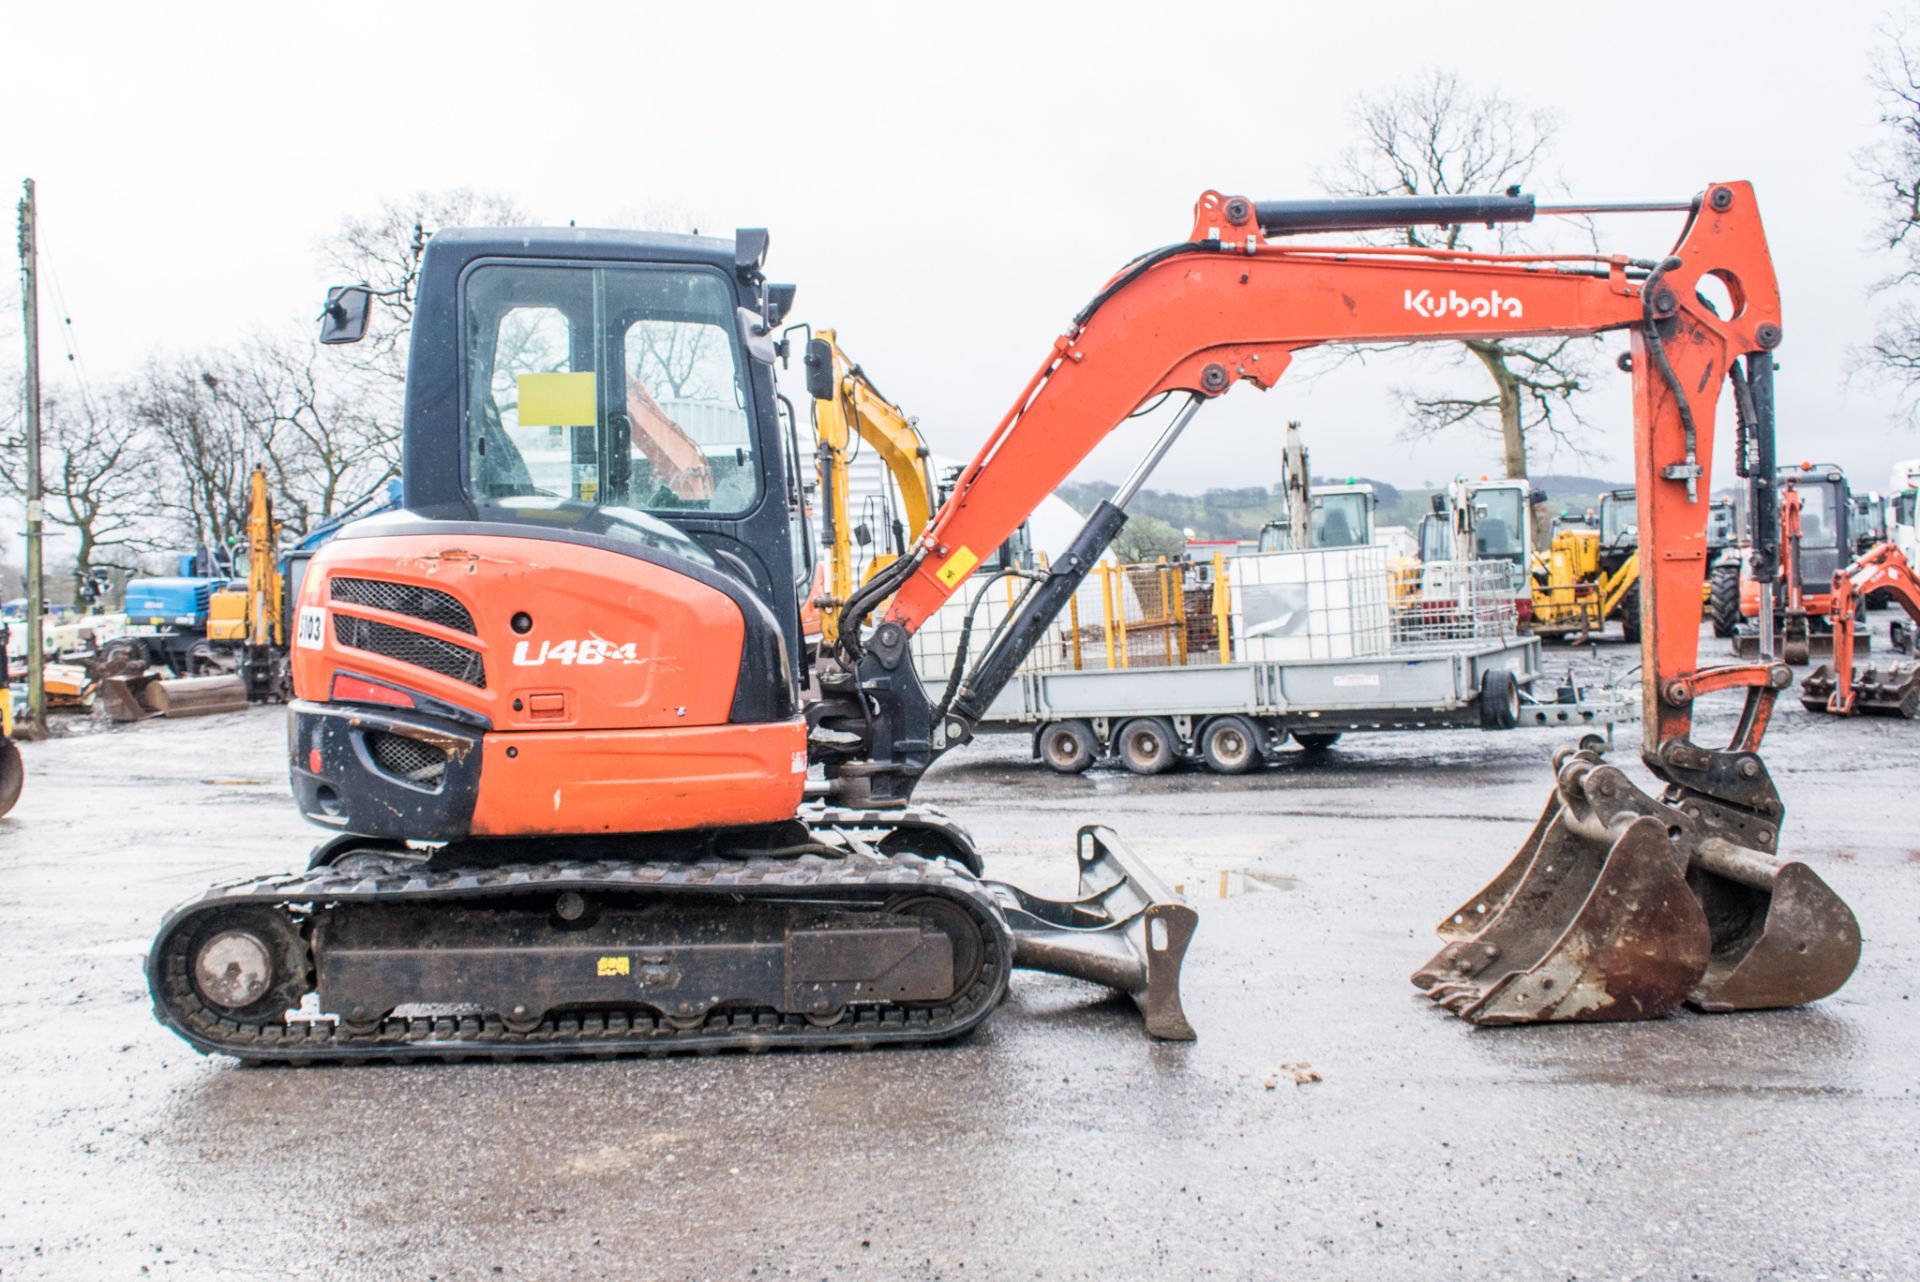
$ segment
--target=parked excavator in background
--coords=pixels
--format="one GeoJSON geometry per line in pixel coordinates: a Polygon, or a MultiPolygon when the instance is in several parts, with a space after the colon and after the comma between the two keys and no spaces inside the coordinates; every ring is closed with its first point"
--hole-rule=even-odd
{"type": "Polygon", "coordinates": [[[1539,635],[1572,637],[1584,640],[1603,631],[1609,618],[1620,615],[1624,640],[1637,643],[1640,629],[1637,587],[1639,570],[1638,541],[1633,489],[1617,489],[1602,496],[1597,529],[1568,524],[1555,530],[1548,550],[1531,565],[1533,630],[1539,635]]]}
{"type": "MultiPolygon", "coordinates": [[[[1244,382],[1270,389],[1299,350],[1325,344],[1628,332],[1643,547],[1644,764],[1659,784],[1648,793],[1591,747],[1564,754],[1541,824],[1505,872],[1440,927],[1446,946],[1414,979],[1443,1007],[1477,1023],[1651,1018],[1687,1001],[1709,1011],[1793,1005],[1831,993],[1852,973],[1860,942],[1852,914],[1807,865],[1775,857],[1782,805],[1757,750],[1786,669],[1771,663],[1699,668],[1696,649],[1719,381],[1733,380],[1743,468],[1772,480],[1772,352],[1781,340],[1779,293],[1750,185],[1717,182],[1692,201],[1545,209],[1523,195],[1260,202],[1205,192],[1183,239],[1132,260],[1075,316],[909,551],[852,592],[815,676],[822,698],[801,715],[793,419],[782,428],[770,371],[792,290],[764,282],[765,232],[725,241],[574,229],[440,232],[422,257],[407,395],[404,512],[355,524],[315,558],[299,597],[290,737],[296,804],[333,833],[304,872],[214,889],[164,920],[147,963],[158,1016],[198,1048],[254,1059],[383,1059],[929,1042],[971,1030],[998,1005],[1013,964],[1060,970],[1133,993],[1153,1033],[1189,1037],[1176,983],[1194,917],[1100,827],[1082,829],[1076,899],[1054,904],[980,878],[981,858],[954,823],[909,804],[919,778],[972,731],[1126,521],[1125,508],[1203,403],[1244,382]],[[907,659],[912,637],[1115,426],[1167,393],[1183,398],[1148,454],[935,699],[907,659]],[[1501,255],[1290,240],[1293,236],[1631,209],[1681,213],[1685,225],[1670,257],[1501,255]],[[714,482],[711,500],[663,502],[638,474],[627,386],[638,380],[703,445],[714,482]],[[1723,750],[1691,742],[1694,701],[1725,690],[1746,698],[1736,738],[1723,750]],[[703,364],[668,398],[658,356],[675,327],[702,327],[703,364]],[[553,343],[529,369],[500,335],[545,316],[553,343]],[[572,471],[536,486],[525,449],[559,439],[572,471]],[[1739,304],[1724,318],[1694,292],[1711,272],[1739,304]],[[830,806],[803,805],[809,760],[823,767],[830,806]]],[[[354,286],[330,295],[323,339],[361,336],[372,294],[354,286]]],[[[1775,513],[1755,503],[1761,543],[1775,513]]]]}
{"type": "Polygon", "coordinates": [[[1530,571],[1534,560],[1532,506],[1544,497],[1523,479],[1469,481],[1464,475],[1455,475],[1446,488],[1431,495],[1431,511],[1420,519],[1418,534],[1423,591],[1433,591],[1438,580],[1457,571],[1454,567],[1470,562],[1503,561],[1511,566],[1516,615],[1522,631],[1531,631],[1534,605],[1530,571]]]}
{"type": "Polygon", "coordinates": [[[151,627],[108,641],[98,652],[99,696],[111,716],[122,721],[156,715],[176,717],[231,711],[259,702],[283,702],[291,696],[290,601],[298,591],[299,577],[311,555],[349,521],[398,506],[397,484],[383,483],[322,521],[290,545],[283,542],[283,526],[273,515],[271,490],[265,465],[257,464],[249,471],[244,537],[206,561],[217,573],[203,579],[132,580],[127,587],[128,604],[153,606],[175,592],[192,612],[172,618],[150,617],[151,627]],[[169,680],[148,671],[156,665],[173,671],[169,680]]]}
{"type": "MultiPolygon", "coordinates": [[[[1768,573],[1756,574],[1751,542],[1737,557],[1723,557],[1714,568],[1708,591],[1717,633],[1730,621],[1734,654],[1747,658],[1776,653],[1792,666],[1831,655],[1832,639],[1828,624],[1832,578],[1854,560],[1851,492],[1845,472],[1836,465],[1804,462],[1778,469],[1778,562],[1768,573]],[[1731,593],[1729,585],[1737,583],[1739,620],[1723,620],[1731,593]],[[1765,619],[1771,620],[1772,640],[1764,650],[1760,642],[1765,619]]],[[[1863,633],[1856,642],[1863,649],[1868,641],[1863,633]]]]}
{"type": "MultiPolygon", "coordinates": [[[[1638,642],[1640,633],[1638,533],[1636,491],[1628,486],[1602,495],[1596,529],[1570,525],[1556,530],[1548,553],[1533,564],[1533,603],[1536,633],[1585,638],[1599,633],[1610,618],[1619,617],[1624,641],[1638,642]]],[[[1729,496],[1710,501],[1706,545],[1709,563],[1736,540],[1736,506],[1729,496]]]]}
{"type": "Polygon", "coordinates": [[[925,529],[937,497],[931,453],[914,420],[881,394],[864,370],[839,348],[836,330],[822,329],[807,338],[804,362],[813,413],[823,546],[828,550],[824,591],[812,601],[821,613],[823,645],[838,644],[840,612],[855,588],[855,545],[864,548],[878,542],[863,571],[862,582],[898,558],[925,529]],[[883,464],[892,488],[884,488],[878,511],[855,522],[850,509],[851,481],[849,467],[858,441],[873,449],[883,464]]]}
{"type": "Polygon", "coordinates": [[[1311,482],[1309,457],[1298,421],[1288,422],[1282,454],[1282,492],[1285,502],[1285,516],[1263,524],[1256,547],[1261,553],[1312,548],[1364,547],[1374,543],[1376,496],[1372,485],[1350,477],[1346,482],[1315,485],[1311,482]]]}
{"type": "MultiPolygon", "coordinates": [[[[1828,611],[1832,661],[1815,668],[1802,682],[1801,701],[1807,709],[1846,716],[1859,712],[1912,719],[1920,714],[1920,663],[1890,660],[1855,670],[1854,653],[1861,636],[1858,627],[1870,594],[1878,593],[1901,606],[1911,621],[1920,625],[1920,587],[1910,563],[1893,543],[1881,543],[1833,576],[1828,611]]],[[[1913,654],[1915,630],[1893,624],[1894,648],[1913,654]]]]}

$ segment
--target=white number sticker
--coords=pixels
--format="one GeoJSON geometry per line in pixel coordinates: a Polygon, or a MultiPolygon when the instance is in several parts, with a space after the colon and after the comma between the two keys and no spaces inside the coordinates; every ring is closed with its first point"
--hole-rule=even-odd
{"type": "Polygon", "coordinates": [[[318,649],[323,648],[325,629],[326,611],[324,607],[302,607],[297,624],[296,633],[297,644],[303,648],[318,649]]]}

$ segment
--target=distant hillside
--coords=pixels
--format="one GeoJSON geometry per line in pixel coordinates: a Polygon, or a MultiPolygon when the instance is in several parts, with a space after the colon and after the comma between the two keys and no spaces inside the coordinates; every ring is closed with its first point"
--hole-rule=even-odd
{"type": "MultiPolygon", "coordinates": [[[[1130,506],[1130,512],[1158,518],[1201,539],[1253,539],[1267,522],[1282,518],[1285,506],[1278,485],[1209,489],[1197,495],[1149,489],[1142,490],[1130,506]]],[[[1377,524],[1416,527],[1421,516],[1431,510],[1431,495],[1445,484],[1444,480],[1424,482],[1421,488],[1402,488],[1371,477],[1315,476],[1315,484],[1363,482],[1373,485],[1378,500],[1377,524]]],[[[1550,474],[1534,478],[1534,484],[1548,494],[1548,504],[1552,511],[1597,509],[1601,493],[1631,484],[1576,475],[1550,474]]],[[[1112,496],[1117,484],[1104,481],[1069,481],[1058,488],[1057,495],[1083,514],[1091,511],[1097,503],[1112,496]]]]}

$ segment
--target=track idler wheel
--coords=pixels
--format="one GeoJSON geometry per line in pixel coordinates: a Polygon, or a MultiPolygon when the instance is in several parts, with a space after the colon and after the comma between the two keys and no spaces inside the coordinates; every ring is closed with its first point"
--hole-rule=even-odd
{"type": "Polygon", "coordinates": [[[188,976],[195,993],[208,1007],[236,1021],[250,1021],[277,1016],[297,1006],[313,986],[307,946],[299,930],[282,914],[266,907],[246,906],[214,914],[198,929],[187,953],[188,976]]]}
{"type": "Polygon", "coordinates": [[[1770,847],[1779,817],[1777,798],[1767,821],[1677,785],[1662,799],[1649,795],[1591,750],[1561,754],[1557,790],[1518,854],[1485,888],[1437,927],[1446,945],[1412,977],[1433,1001],[1477,1025],[1658,1018],[1685,1002],[1708,1012],[1790,1006],[1824,997],[1844,983],[1858,961],[1859,931],[1851,912],[1810,868],[1743,845],[1741,839],[1770,847]]]}

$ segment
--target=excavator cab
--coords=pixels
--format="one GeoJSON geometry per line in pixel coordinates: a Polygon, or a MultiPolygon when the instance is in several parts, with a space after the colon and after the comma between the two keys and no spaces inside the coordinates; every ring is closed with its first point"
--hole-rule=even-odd
{"type": "MultiPolygon", "coordinates": [[[[774,338],[793,291],[764,281],[765,232],[742,231],[735,240],[569,229],[443,230],[425,248],[414,309],[404,423],[403,508],[353,523],[316,552],[298,585],[289,724],[292,792],[304,816],[331,832],[300,873],[215,888],[167,917],[148,959],[157,1014],[197,1048],[274,1061],[630,1053],[925,1043],[964,1034],[994,1011],[1016,966],[1066,973],[1132,994],[1156,1037],[1189,1037],[1177,981],[1194,914],[1100,828],[1081,833],[1076,896],[1056,903],[989,880],[965,830],[925,808],[846,809],[807,800],[811,729],[802,702],[800,598],[811,577],[793,422],[773,390],[774,338]]],[[[367,327],[350,313],[325,339],[367,327]]]]}

